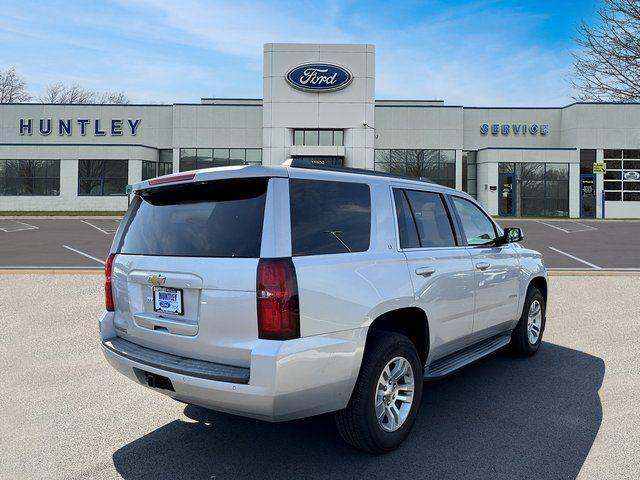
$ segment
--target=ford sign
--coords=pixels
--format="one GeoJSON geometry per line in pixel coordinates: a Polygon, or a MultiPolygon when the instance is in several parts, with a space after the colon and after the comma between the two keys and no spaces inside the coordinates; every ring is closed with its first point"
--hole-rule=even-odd
{"type": "Polygon", "coordinates": [[[287,72],[285,76],[288,83],[295,88],[305,91],[312,92],[326,92],[335,91],[344,88],[350,84],[353,79],[353,75],[348,69],[334,64],[322,63],[309,63],[294,67],[287,72]]]}

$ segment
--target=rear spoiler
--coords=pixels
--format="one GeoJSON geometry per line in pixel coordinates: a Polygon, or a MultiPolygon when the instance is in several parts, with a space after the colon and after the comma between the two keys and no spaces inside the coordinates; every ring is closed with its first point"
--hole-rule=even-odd
{"type": "Polygon", "coordinates": [[[167,186],[201,182],[239,178],[272,177],[288,177],[288,172],[286,168],[281,166],[243,165],[239,166],[219,167],[191,171],[187,172],[180,172],[167,175],[136,183],[132,189],[134,193],[149,189],[167,186]]]}

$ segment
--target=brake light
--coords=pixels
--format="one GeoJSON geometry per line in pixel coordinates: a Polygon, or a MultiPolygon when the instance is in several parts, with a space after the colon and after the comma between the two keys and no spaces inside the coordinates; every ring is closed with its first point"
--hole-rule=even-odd
{"type": "Polygon", "coordinates": [[[105,303],[107,311],[114,311],[114,303],[112,289],[112,265],[115,258],[115,254],[110,254],[107,259],[105,265],[105,303]]]}
{"type": "Polygon", "coordinates": [[[168,175],[153,179],[149,180],[149,185],[156,185],[160,184],[176,182],[180,181],[191,180],[195,177],[195,173],[188,173],[186,174],[178,174],[168,175]]]}
{"type": "Polygon", "coordinates": [[[297,281],[295,269],[291,258],[275,258],[271,259],[260,259],[257,271],[257,310],[259,339],[286,340],[300,337],[299,304],[297,281]]]}

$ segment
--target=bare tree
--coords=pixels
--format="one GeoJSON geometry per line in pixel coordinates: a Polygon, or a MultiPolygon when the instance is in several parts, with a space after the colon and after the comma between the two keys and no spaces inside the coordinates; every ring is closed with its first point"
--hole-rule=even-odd
{"type": "Polygon", "coordinates": [[[14,103],[27,102],[32,98],[26,89],[26,83],[16,72],[15,68],[12,67],[4,71],[0,70],[0,103],[14,103]]]}
{"type": "Polygon", "coordinates": [[[130,100],[127,96],[124,91],[119,91],[117,92],[105,92],[99,95],[96,103],[111,104],[129,104],[130,100]]]}
{"type": "Polygon", "coordinates": [[[105,92],[101,93],[88,89],[82,87],[77,84],[67,85],[61,82],[50,84],[46,89],[45,94],[39,98],[42,103],[67,104],[87,104],[91,103],[108,104],[127,104],[131,102],[124,92],[105,92]]]}
{"type": "Polygon", "coordinates": [[[576,41],[581,48],[579,52],[574,54],[574,76],[572,83],[578,93],[574,98],[579,100],[640,102],[640,0],[604,0],[604,4],[598,11],[599,21],[597,26],[591,27],[583,21],[578,28],[579,37],[576,41]]]}
{"type": "Polygon", "coordinates": [[[39,98],[42,103],[75,104],[83,104],[92,103],[96,93],[91,90],[85,89],[76,84],[68,86],[60,82],[48,85],[44,95],[39,98]]]}

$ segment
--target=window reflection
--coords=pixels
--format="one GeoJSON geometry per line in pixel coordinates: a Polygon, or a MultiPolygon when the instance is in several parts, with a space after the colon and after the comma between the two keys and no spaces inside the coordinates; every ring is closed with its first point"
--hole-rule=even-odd
{"type": "Polygon", "coordinates": [[[455,150],[419,149],[381,149],[375,151],[375,159],[374,170],[397,175],[419,178],[423,178],[448,187],[455,188],[455,150]]]}

